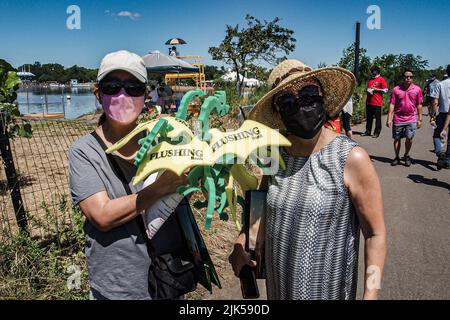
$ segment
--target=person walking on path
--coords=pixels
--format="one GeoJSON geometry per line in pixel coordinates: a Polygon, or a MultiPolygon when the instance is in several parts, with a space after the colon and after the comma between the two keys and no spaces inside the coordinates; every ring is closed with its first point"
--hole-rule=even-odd
{"type": "Polygon", "coordinates": [[[425,98],[424,105],[428,107],[429,108],[428,112],[430,116],[431,117],[430,122],[433,120],[431,116],[432,114],[432,105],[433,99],[430,94],[434,91],[436,86],[439,82],[439,81],[434,73],[429,80],[427,80],[423,90],[423,94],[425,98]]]}
{"type": "Polygon", "coordinates": [[[351,140],[353,137],[351,126],[351,120],[353,109],[353,103],[352,98],[351,96],[349,100],[347,103],[344,107],[342,112],[342,116],[343,122],[342,120],[344,132],[351,140]]]}
{"type": "Polygon", "coordinates": [[[450,169],[450,140],[448,136],[448,130],[450,123],[450,111],[447,115],[445,123],[442,131],[440,135],[440,136],[442,140],[440,141],[445,141],[446,138],[447,140],[447,151],[445,156],[441,156],[438,160],[437,166],[438,170],[443,169],[450,169]]]}
{"type": "Polygon", "coordinates": [[[388,87],[386,82],[384,78],[380,75],[380,71],[379,67],[375,66],[371,68],[372,76],[368,83],[367,89],[366,112],[366,130],[361,136],[371,136],[373,122],[373,118],[375,118],[375,128],[373,138],[378,138],[380,134],[382,127],[381,120],[383,100],[383,94],[388,92],[388,87]]]}
{"type": "MultiPolygon", "coordinates": [[[[447,152],[445,153],[443,149],[443,144],[441,140],[441,133],[444,133],[445,138],[447,136],[446,131],[448,128],[448,122],[446,127],[445,124],[446,120],[450,111],[450,78],[447,79],[442,81],[437,84],[434,89],[431,93],[431,97],[433,98],[432,104],[432,108],[431,106],[433,117],[437,114],[436,119],[436,127],[434,131],[433,137],[435,152],[438,158],[437,165],[437,169],[448,168],[450,161],[450,154],[449,141],[447,137],[447,152]]],[[[447,74],[450,74],[450,65],[448,65],[446,69],[447,74]]]]}
{"type": "Polygon", "coordinates": [[[401,147],[401,139],[406,137],[405,146],[404,163],[408,168],[411,164],[411,159],[409,153],[411,149],[416,129],[420,129],[422,125],[422,106],[423,98],[421,88],[413,83],[414,76],[412,70],[407,70],[403,73],[404,79],[403,84],[396,86],[392,91],[391,95],[389,112],[386,124],[388,128],[392,127],[392,134],[394,142],[395,157],[391,164],[393,166],[400,165],[400,160],[399,155],[401,147]]]}

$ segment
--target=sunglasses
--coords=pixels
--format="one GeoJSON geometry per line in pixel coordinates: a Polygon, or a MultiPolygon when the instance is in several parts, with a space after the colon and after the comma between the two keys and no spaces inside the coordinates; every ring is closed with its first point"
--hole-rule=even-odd
{"type": "Polygon", "coordinates": [[[314,85],[309,85],[302,88],[296,92],[294,91],[288,91],[280,95],[274,99],[274,103],[278,110],[280,112],[292,114],[295,114],[298,110],[301,107],[310,105],[315,102],[323,102],[323,98],[320,94],[319,87],[314,85]]]}
{"type": "Polygon", "coordinates": [[[122,81],[114,79],[107,80],[99,82],[99,88],[102,93],[106,95],[115,95],[121,91],[122,87],[128,95],[135,97],[143,96],[146,91],[146,86],[144,83],[133,81],[122,81]]]}
{"type": "Polygon", "coordinates": [[[413,76],[404,76],[405,79],[412,79],[415,77],[413,76]]]}

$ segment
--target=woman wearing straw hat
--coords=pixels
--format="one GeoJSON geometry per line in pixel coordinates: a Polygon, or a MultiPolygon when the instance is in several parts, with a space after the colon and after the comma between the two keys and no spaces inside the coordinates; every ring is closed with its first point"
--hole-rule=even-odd
{"type": "MultiPolygon", "coordinates": [[[[355,78],[349,71],[336,67],[313,70],[298,60],[285,60],[273,70],[268,80],[270,91],[256,104],[249,117],[254,120],[280,130],[292,141],[292,146],[280,151],[287,167],[270,177],[264,177],[260,188],[268,188],[265,228],[265,260],[267,275],[266,285],[269,299],[356,299],[358,258],[360,227],[365,239],[365,256],[366,276],[363,299],[377,299],[386,252],[386,234],[383,213],[381,189],[378,177],[367,153],[353,141],[343,135],[339,135],[323,126],[326,121],[335,117],[341,110],[352,94],[355,84],[355,78]]],[[[256,266],[243,249],[246,234],[240,234],[229,259],[237,276],[244,265],[256,266]]]]}

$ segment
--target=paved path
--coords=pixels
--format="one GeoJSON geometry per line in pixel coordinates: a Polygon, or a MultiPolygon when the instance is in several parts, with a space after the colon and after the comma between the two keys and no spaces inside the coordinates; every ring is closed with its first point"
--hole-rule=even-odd
{"type": "MultiPolygon", "coordinates": [[[[450,299],[450,170],[437,171],[435,166],[436,158],[432,151],[432,130],[429,125],[428,118],[424,115],[424,127],[417,131],[412,150],[410,154],[413,159],[413,164],[410,168],[403,166],[391,167],[390,163],[393,156],[393,148],[390,128],[383,127],[382,133],[378,139],[356,135],[354,139],[369,153],[381,180],[386,223],[388,232],[388,252],[381,294],[381,299],[450,299]]],[[[209,299],[242,299],[238,279],[223,290],[216,290],[209,299]]],[[[360,248],[360,261],[358,291],[358,299],[362,296],[363,280],[363,244],[360,248]]],[[[355,132],[364,132],[364,123],[353,128],[355,132]]],[[[261,298],[265,298],[264,283],[260,281],[261,298]]],[[[401,156],[404,152],[404,145],[402,145],[401,156]]]]}

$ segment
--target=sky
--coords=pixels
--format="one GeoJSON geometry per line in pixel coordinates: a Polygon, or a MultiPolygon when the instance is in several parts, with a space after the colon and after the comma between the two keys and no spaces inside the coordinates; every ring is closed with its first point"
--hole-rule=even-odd
{"type": "Polygon", "coordinates": [[[170,38],[177,37],[184,39],[189,44],[177,47],[181,55],[197,54],[205,56],[205,64],[224,65],[224,63],[212,60],[208,52],[209,47],[219,45],[224,38],[226,25],[244,25],[244,17],[248,13],[261,20],[271,20],[275,17],[281,18],[281,25],[294,31],[294,36],[297,40],[295,50],[287,57],[301,60],[315,68],[320,62],[330,65],[338,62],[344,49],[354,41],[355,21],[361,21],[361,46],[367,49],[367,53],[371,58],[387,53],[411,53],[427,59],[431,68],[450,64],[450,43],[447,25],[450,17],[450,0],[421,1],[413,0],[370,0],[323,1],[285,0],[269,1],[265,0],[153,1],[86,0],[56,1],[43,0],[23,1],[1,0],[0,5],[0,58],[7,60],[15,67],[37,61],[44,63],[59,63],[67,67],[74,65],[97,68],[103,56],[109,52],[124,49],[143,55],[155,49],[167,54],[169,48],[163,43],[170,38]],[[371,5],[378,5],[381,13],[381,29],[369,30],[365,24],[370,15],[366,9],[371,5]],[[66,11],[71,4],[80,7],[80,29],[69,30],[66,23],[71,14],[66,11]]]}

